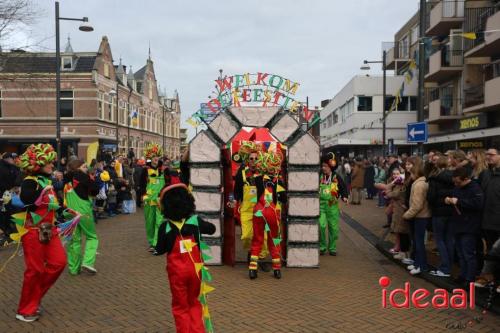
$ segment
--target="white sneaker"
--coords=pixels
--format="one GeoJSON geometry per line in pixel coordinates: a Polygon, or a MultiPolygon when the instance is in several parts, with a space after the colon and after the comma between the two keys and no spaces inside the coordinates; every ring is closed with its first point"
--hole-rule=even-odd
{"type": "Polygon", "coordinates": [[[410,269],[410,274],[412,275],[416,275],[421,273],[421,272],[420,268],[415,268],[411,270],[410,269]]]}
{"type": "Polygon", "coordinates": [[[83,265],[82,264],[81,269],[89,274],[93,275],[97,273],[97,271],[94,267],[83,265]]]}
{"type": "Polygon", "coordinates": [[[500,294],[500,286],[498,286],[496,290],[496,292],[500,294]]]}
{"type": "Polygon", "coordinates": [[[412,265],[414,264],[414,260],[413,260],[409,258],[406,258],[402,260],[402,263],[408,265],[412,265]]]}
{"type": "Polygon", "coordinates": [[[400,260],[407,259],[408,257],[407,253],[405,252],[400,252],[396,254],[392,257],[395,259],[400,260]]]}
{"type": "Polygon", "coordinates": [[[416,268],[414,265],[411,265],[407,266],[407,269],[410,271],[416,268]]]}
{"type": "Polygon", "coordinates": [[[450,274],[445,273],[439,270],[433,270],[429,272],[431,275],[439,277],[450,277],[450,274]]]}
{"type": "Polygon", "coordinates": [[[16,319],[25,322],[33,322],[39,319],[39,316],[37,315],[26,315],[16,314],[16,319]]]}

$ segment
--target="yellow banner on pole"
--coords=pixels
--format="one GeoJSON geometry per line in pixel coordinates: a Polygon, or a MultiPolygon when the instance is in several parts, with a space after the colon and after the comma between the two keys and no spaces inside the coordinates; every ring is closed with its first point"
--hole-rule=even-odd
{"type": "Polygon", "coordinates": [[[92,160],[97,158],[97,154],[99,146],[99,145],[98,141],[95,142],[90,144],[87,149],[87,155],[86,162],[89,166],[92,160]]]}

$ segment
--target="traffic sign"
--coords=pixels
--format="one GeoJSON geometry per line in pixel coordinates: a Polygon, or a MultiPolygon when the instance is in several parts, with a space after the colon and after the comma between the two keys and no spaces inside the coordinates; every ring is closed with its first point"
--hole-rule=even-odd
{"type": "Polygon", "coordinates": [[[414,123],[408,123],[407,126],[407,142],[410,143],[416,143],[427,142],[428,136],[428,132],[427,123],[425,122],[416,122],[414,123]]]}

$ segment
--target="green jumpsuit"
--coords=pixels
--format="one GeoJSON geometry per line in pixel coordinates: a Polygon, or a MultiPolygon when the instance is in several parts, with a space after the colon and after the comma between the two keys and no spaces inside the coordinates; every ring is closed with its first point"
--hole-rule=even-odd
{"type": "Polygon", "coordinates": [[[339,197],[339,186],[337,176],[333,173],[329,176],[323,175],[320,185],[320,217],[319,221],[320,231],[320,251],[323,252],[327,250],[330,252],[336,252],[336,243],[339,233],[339,221],[340,213],[338,201],[339,197]],[[328,240],[329,244],[327,246],[326,235],[326,229],[328,225],[328,240]]]}
{"type": "Polygon", "coordinates": [[[160,171],[156,169],[148,168],[147,171],[147,176],[146,194],[144,197],[144,208],[145,222],[146,234],[149,245],[153,247],[156,246],[158,235],[158,230],[163,221],[163,217],[159,205],[159,195],[165,184],[164,177],[160,171]]]}
{"type": "Polygon", "coordinates": [[[97,250],[99,242],[96,234],[92,203],[90,199],[85,200],[79,197],[70,184],[67,184],[64,193],[65,206],[81,214],[81,219],[74,232],[71,239],[67,245],[68,269],[70,274],[75,275],[79,273],[82,265],[93,268],[95,263],[97,250]],[[82,262],[82,253],[81,249],[82,241],[82,235],[85,235],[85,248],[82,262]]]}

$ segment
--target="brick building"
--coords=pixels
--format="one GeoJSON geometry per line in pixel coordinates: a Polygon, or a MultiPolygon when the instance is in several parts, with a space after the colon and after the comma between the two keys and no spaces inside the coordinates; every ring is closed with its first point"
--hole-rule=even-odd
{"type": "MultiPolygon", "coordinates": [[[[104,36],[97,52],[74,52],[69,41],[61,55],[61,125],[62,153],[64,157],[71,148],[81,157],[86,157],[87,147],[92,143],[99,142],[100,151],[110,151],[124,153],[130,148],[134,148],[136,156],[142,156],[143,148],[149,143],[154,142],[164,146],[165,154],[176,159],[180,154],[180,108],[179,97],[176,92],[172,99],[159,94],[152,59],[148,58],[145,65],[134,73],[131,66],[127,69],[122,63],[121,58],[118,65],[114,65],[112,54],[108,38],[104,36]]],[[[55,53],[35,53],[15,50],[0,54],[0,151],[14,151],[21,152],[28,144],[42,142],[56,143],[55,53]]]]}

